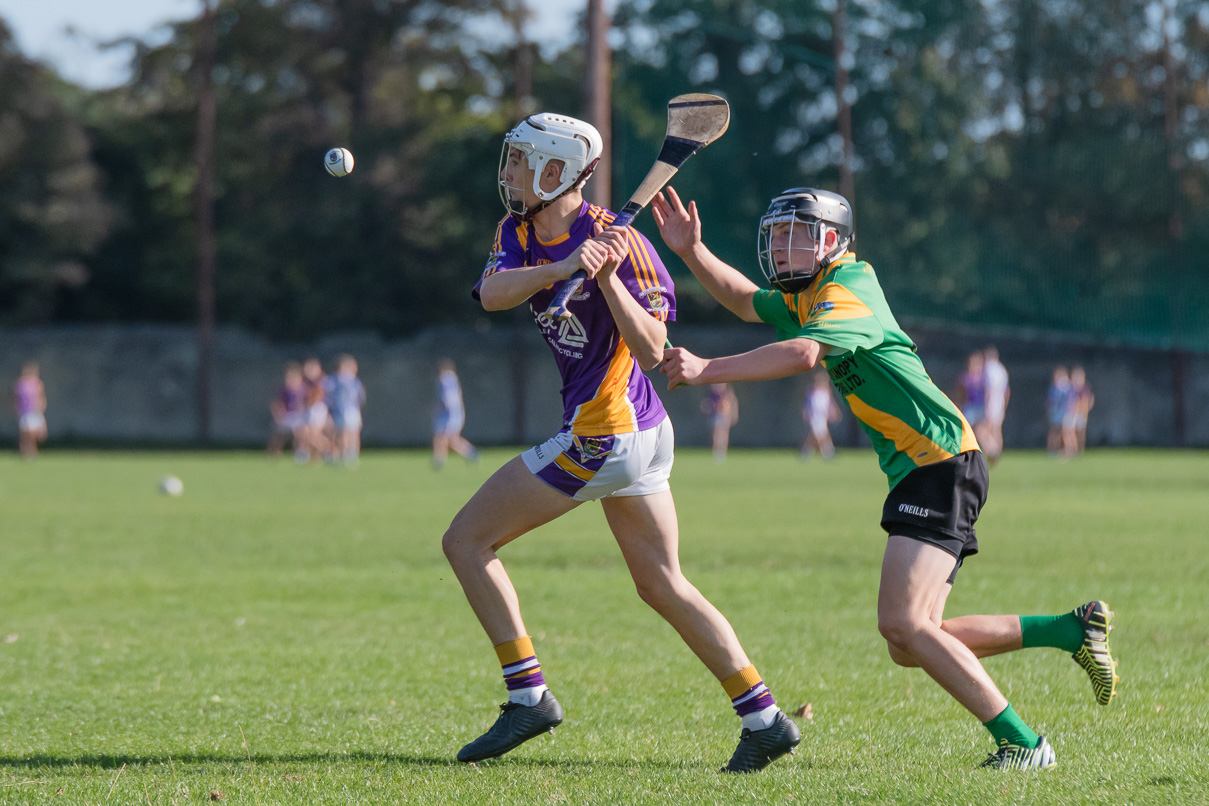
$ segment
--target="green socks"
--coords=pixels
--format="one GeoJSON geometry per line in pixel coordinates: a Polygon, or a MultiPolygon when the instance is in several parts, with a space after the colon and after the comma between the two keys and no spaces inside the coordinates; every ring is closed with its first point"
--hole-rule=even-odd
{"type": "MultiPolygon", "coordinates": [[[[1082,623],[1072,612],[1059,615],[1037,616],[1020,616],[1022,648],[1051,647],[1060,649],[1072,654],[1076,653],[1083,644],[1084,632],[1082,623]]],[[[1039,737],[1015,712],[1009,703],[1005,710],[985,724],[998,746],[1002,741],[1032,749],[1039,745],[1039,737]]]]}
{"type": "Polygon", "coordinates": [[[1076,653],[1082,645],[1084,637],[1083,625],[1072,611],[1066,614],[1050,616],[1020,616],[1022,643],[1022,648],[1041,647],[1051,647],[1061,649],[1071,654],[1076,653]]]}
{"type": "Polygon", "coordinates": [[[1003,712],[984,724],[991,734],[997,746],[1005,740],[1010,744],[1018,745],[1030,749],[1037,747],[1040,742],[1040,736],[1019,718],[1009,703],[1003,712]]]}

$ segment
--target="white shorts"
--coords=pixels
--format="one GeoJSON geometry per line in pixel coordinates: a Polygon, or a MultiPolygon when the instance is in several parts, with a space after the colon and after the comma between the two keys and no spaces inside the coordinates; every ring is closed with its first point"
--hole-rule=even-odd
{"type": "Polygon", "coordinates": [[[657,425],[644,431],[600,437],[581,437],[562,431],[549,440],[523,453],[521,459],[535,476],[553,488],[578,501],[591,501],[613,496],[621,497],[647,495],[670,490],[669,478],[674,459],[674,432],[669,417],[657,425]]]}
{"type": "Polygon", "coordinates": [[[465,420],[465,412],[461,409],[455,409],[439,412],[434,419],[433,429],[435,435],[448,435],[450,436],[459,434],[464,426],[465,420]]]}
{"type": "Polygon", "coordinates": [[[333,411],[333,420],[337,428],[341,430],[361,430],[363,424],[361,411],[355,407],[343,410],[333,411]]]}
{"type": "Polygon", "coordinates": [[[328,408],[325,403],[315,403],[310,406],[307,411],[307,424],[313,427],[321,428],[325,425],[329,414],[328,408]]]}
{"type": "Polygon", "coordinates": [[[44,431],[46,428],[46,422],[43,414],[35,412],[30,412],[20,416],[19,421],[19,430],[24,431],[44,431]]]}

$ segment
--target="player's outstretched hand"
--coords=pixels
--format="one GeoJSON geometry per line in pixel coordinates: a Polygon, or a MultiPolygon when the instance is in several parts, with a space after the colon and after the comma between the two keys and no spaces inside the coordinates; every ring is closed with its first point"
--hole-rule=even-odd
{"type": "Polygon", "coordinates": [[[651,209],[662,238],[672,251],[682,256],[701,241],[701,225],[695,201],[690,201],[687,209],[674,189],[669,185],[666,189],[666,198],[663,191],[656,194],[652,202],[651,209]]]}
{"type": "Polygon", "coordinates": [[[684,348],[673,347],[664,349],[664,359],[659,370],[669,378],[668,391],[679,385],[699,385],[701,376],[709,360],[697,356],[684,348]]]}

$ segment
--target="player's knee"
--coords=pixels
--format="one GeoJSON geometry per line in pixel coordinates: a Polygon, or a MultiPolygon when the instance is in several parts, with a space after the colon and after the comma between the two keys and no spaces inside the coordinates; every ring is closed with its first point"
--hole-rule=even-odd
{"type": "Polygon", "coordinates": [[[913,655],[904,649],[888,641],[887,646],[888,653],[892,661],[896,664],[903,667],[916,667],[919,665],[913,655]]]}
{"type": "Polygon", "coordinates": [[[910,647],[911,639],[917,631],[917,625],[907,616],[903,614],[879,614],[878,631],[891,647],[910,647]]]}
{"type": "Polygon", "coordinates": [[[444,534],[442,538],[442,549],[448,561],[452,564],[461,556],[461,552],[464,544],[459,539],[452,526],[444,534]]]}
{"type": "Polygon", "coordinates": [[[684,589],[688,582],[681,576],[668,574],[656,571],[634,579],[636,590],[641,600],[653,609],[661,613],[671,606],[683,600],[686,596],[684,589]]]}
{"type": "Polygon", "coordinates": [[[634,580],[637,593],[641,600],[656,611],[660,611],[667,606],[671,599],[669,592],[669,587],[664,579],[652,577],[634,580]]]}
{"type": "Polygon", "coordinates": [[[454,522],[447,530],[442,537],[442,549],[447,559],[451,565],[456,566],[469,560],[475,551],[475,546],[469,535],[463,530],[459,529],[456,518],[454,522]]]}

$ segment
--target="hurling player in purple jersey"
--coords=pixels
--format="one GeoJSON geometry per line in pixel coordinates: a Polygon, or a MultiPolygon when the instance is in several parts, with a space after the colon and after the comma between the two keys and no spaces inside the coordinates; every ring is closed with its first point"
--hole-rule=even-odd
{"type": "Polygon", "coordinates": [[[508,542],[588,501],[599,501],[641,598],[666,619],[721,683],[743,723],[739,745],[725,771],[757,771],[792,749],[801,738],[797,727],[780,711],[726,619],[684,576],[679,566],[677,515],[668,480],[673,460],[674,436],[667,414],[643,371],[659,365],[675,303],[673,283],[648,240],[633,229],[609,227],[615,214],[584,202],[581,191],[602,153],[601,137],[590,124],[561,115],[541,114],[524,119],[505,139],[499,174],[501,197],[509,213],[497,229],[488,264],[473,293],[488,311],[528,304],[561,372],[564,425],[554,437],[508,462],[488,480],[456,516],[443,538],[443,547],[474,612],[495,648],[510,697],[492,728],[457,753],[465,763],[497,757],[562,722],[562,708],[547,687],[534,646],[521,617],[518,596],[496,552],[508,542]],[[544,313],[561,284],[578,268],[589,277],[569,304],[570,318],[555,322],[544,313]]]}

